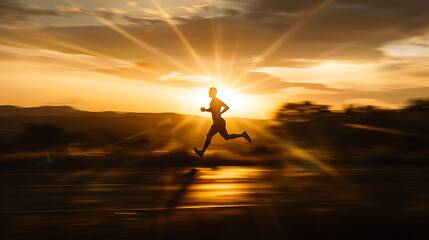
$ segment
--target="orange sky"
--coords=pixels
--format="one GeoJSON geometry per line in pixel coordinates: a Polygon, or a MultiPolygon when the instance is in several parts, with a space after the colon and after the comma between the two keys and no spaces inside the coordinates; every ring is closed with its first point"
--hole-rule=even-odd
{"type": "Polygon", "coordinates": [[[226,115],[253,118],[269,118],[279,105],[288,101],[310,100],[339,107],[345,104],[370,104],[393,108],[400,106],[413,97],[429,97],[429,18],[427,14],[429,4],[422,1],[377,1],[361,0],[325,1],[307,0],[303,1],[257,0],[240,1],[228,0],[215,1],[171,0],[138,1],[94,0],[81,1],[49,0],[44,1],[6,0],[0,3],[0,104],[24,106],[67,105],[80,109],[97,111],[172,112],[198,115],[200,106],[207,106],[210,100],[207,95],[208,87],[215,86],[219,88],[219,97],[232,107],[226,115]]]}

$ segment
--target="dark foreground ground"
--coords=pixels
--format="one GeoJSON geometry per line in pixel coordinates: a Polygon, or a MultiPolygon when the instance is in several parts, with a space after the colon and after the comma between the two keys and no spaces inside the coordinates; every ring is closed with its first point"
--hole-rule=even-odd
{"type": "Polygon", "coordinates": [[[200,166],[188,167],[144,167],[64,169],[54,169],[47,164],[34,168],[19,168],[0,172],[0,205],[1,239],[290,239],[422,239],[427,235],[428,197],[428,168],[420,166],[379,166],[375,167],[357,166],[332,166],[339,176],[333,176],[323,171],[304,166],[225,166],[209,167],[200,166]]]}

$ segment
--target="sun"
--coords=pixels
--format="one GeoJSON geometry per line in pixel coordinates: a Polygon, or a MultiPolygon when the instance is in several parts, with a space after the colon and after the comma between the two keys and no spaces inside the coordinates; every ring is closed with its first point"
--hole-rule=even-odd
{"type": "Polygon", "coordinates": [[[230,108],[236,109],[236,110],[245,108],[246,106],[245,102],[246,97],[245,95],[239,94],[232,90],[220,88],[218,88],[218,92],[217,97],[227,104],[230,108]]]}
{"type": "MultiPolygon", "coordinates": [[[[238,115],[245,112],[249,109],[249,104],[252,102],[248,95],[240,94],[235,91],[231,89],[220,87],[216,87],[218,91],[217,97],[230,107],[230,113],[233,115],[238,115]]],[[[208,94],[209,88],[199,88],[196,94],[192,98],[193,104],[196,104],[201,107],[208,107],[211,100],[208,94]]]]}

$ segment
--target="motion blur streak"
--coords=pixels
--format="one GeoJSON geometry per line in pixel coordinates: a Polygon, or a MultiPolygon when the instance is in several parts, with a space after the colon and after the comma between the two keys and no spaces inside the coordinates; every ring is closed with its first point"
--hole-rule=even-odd
{"type": "Polygon", "coordinates": [[[361,129],[373,131],[383,132],[388,133],[400,135],[404,135],[411,136],[427,138],[428,137],[423,135],[412,133],[406,132],[398,130],[391,129],[378,127],[365,125],[348,123],[343,123],[344,126],[361,129]]]}

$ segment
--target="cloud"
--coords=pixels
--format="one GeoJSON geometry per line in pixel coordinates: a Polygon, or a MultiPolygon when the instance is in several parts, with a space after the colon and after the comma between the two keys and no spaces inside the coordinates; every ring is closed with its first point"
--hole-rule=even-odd
{"type": "Polygon", "coordinates": [[[129,23],[141,25],[150,25],[163,24],[167,23],[165,21],[160,19],[161,18],[157,18],[151,17],[153,18],[138,17],[134,17],[126,15],[124,15],[123,18],[124,19],[128,21],[129,23]]]}
{"type": "Polygon", "coordinates": [[[83,54],[69,54],[51,50],[41,49],[29,49],[13,47],[8,46],[0,45],[0,59],[4,61],[17,61],[36,62],[40,64],[52,65],[75,69],[83,70],[87,70],[92,68],[103,67],[117,68],[124,67],[131,67],[135,65],[127,61],[111,58],[105,58],[85,55],[83,54]]]}
{"type": "Polygon", "coordinates": [[[122,10],[115,8],[110,8],[110,12],[112,12],[112,13],[120,15],[121,14],[125,14],[126,12],[122,10]]]}
{"type": "Polygon", "coordinates": [[[90,9],[85,10],[86,12],[93,13],[100,16],[104,18],[110,19],[115,16],[121,15],[125,16],[126,12],[122,10],[115,8],[104,8],[100,7],[93,10],[88,10],[90,9]]]}
{"type": "Polygon", "coordinates": [[[74,13],[83,12],[83,10],[84,10],[82,6],[78,5],[74,5],[72,6],[55,6],[56,9],[61,12],[70,13],[74,13]]]}
{"type": "Polygon", "coordinates": [[[304,22],[271,57],[276,57],[277,53],[286,53],[289,58],[334,58],[339,60],[372,61],[385,57],[385,53],[377,48],[389,42],[423,34],[427,31],[429,24],[429,16],[421,9],[429,9],[428,1],[396,1],[392,5],[390,1],[351,1],[347,0],[333,1],[323,1],[329,3],[323,8],[319,8],[321,1],[312,0],[296,1],[268,0],[248,1],[248,6],[245,10],[245,14],[248,20],[269,30],[283,32],[302,22],[304,22]],[[296,14],[305,12],[308,14],[296,14]]]}
{"type": "Polygon", "coordinates": [[[408,60],[400,60],[386,61],[378,63],[358,64],[349,64],[332,61],[324,61],[310,67],[304,68],[280,67],[264,67],[258,68],[254,71],[268,74],[285,80],[290,82],[317,83],[323,84],[332,88],[370,90],[384,89],[388,88],[393,89],[398,88],[409,87],[428,86],[427,82],[423,76],[411,76],[427,66],[427,58],[422,59],[408,60]]]}
{"type": "Polygon", "coordinates": [[[192,7],[188,7],[182,6],[180,7],[178,7],[190,13],[195,13],[198,11],[192,7]]]}
{"type": "Polygon", "coordinates": [[[350,8],[359,9],[365,9],[369,11],[381,12],[386,14],[391,13],[401,16],[408,16],[412,14],[425,13],[429,6],[429,2],[417,0],[402,1],[380,0],[376,1],[370,0],[339,0],[335,1],[327,0],[323,1],[317,0],[291,0],[287,1],[279,0],[251,0],[248,5],[248,11],[284,12],[292,12],[301,11],[307,9],[311,9],[321,4],[326,3],[330,4],[333,8],[342,9],[350,8]]]}
{"type": "Polygon", "coordinates": [[[223,10],[225,14],[225,15],[230,16],[235,16],[240,14],[241,12],[239,10],[230,8],[224,8],[223,10]]]}
{"type": "Polygon", "coordinates": [[[204,4],[199,4],[201,5],[193,5],[191,6],[195,9],[207,9],[215,7],[216,9],[216,6],[204,4]]]}
{"type": "Polygon", "coordinates": [[[319,83],[335,88],[350,88],[352,84],[356,87],[358,87],[359,83],[363,85],[361,87],[366,88],[370,85],[379,84],[379,82],[373,80],[377,78],[375,72],[376,64],[364,64],[360,65],[329,62],[324,62],[308,68],[261,67],[254,71],[270,74],[276,77],[281,78],[287,81],[296,82],[319,83]]]}
{"type": "Polygon", "coordinates": [[[150,8],[140,8],[139,10],[143,12],[143,13],[157,15],[161,14],[161,13],[157,11],[150,8]]]}
{"type": "Polygon", "coordinates": [[[56,6],[56,9],[61,12],[68,14],[77,14],[86,13],[95,14],[104,18],[106,18],[110,19],[115,16],[121,15],[125,15],[127,13],[126,12],[120,9],[116,8],[112,8],[98,7],[94,9],[89,9],[79,5],[74,5],[72,6],[56,6]]]}
{"type": "Polygon", "coordinates": [[[320,90],[312,89],[301,87],[288,87],[290,88],[285,88],[280,90],[281,92],[286,94],[289,95],[298,95],[307,94],[305,95],[312,94],[327,94],[332,93],[334,92],[324,90],[320,90]]]}
{"type": "Polygon", "coordinates": [[[32,3],[28,4],[29,7],[33,9],[43,9],[43,8],[36,4],[33,4],[32,3]]]}
{"type": "Polygon", "coordinates": [[[31,16],[57,16],[58,14],[54,11],[42,9],[34,8],[26,8],[16,1],[12,0],[3,0],[1,1],[0,2],[0,23],[13,23],[17,21],[25,21],[31,16]]]}
{"type": "Polygon", "coordinates": [[[429,56],[429,47],[427,46],[422,46],[411,44],[391,44],[384,46],[382,49],[386,51],[388,55],[394,58],[407,58],[420,57],[429,56]]]}
{"type": "Polygon", "coordinates": [[[128,6],[136,6],[139,4],[136,2],[132,1],[128,1],[126,2],[128,6]]]}
{"type": "Polygon", "coordinates": [[[138,67],[101,67],[92,70],[96,72],[111,75],[124,79],[128,79],[137,80],[149,83],[155,85],[159,86],[172,87],[182,89],[188,89],[198,87],[202,87],[206,88],[210,86],[212,78],[207,76],[201,75],[186,75],[182,73],[168,73],[159,75],[164,71],[157,71],[157,69],[153,70],[146,67],[136,66],[138,67]]]}
{"type": "Polygon", "coordinates": [[[410,58],[414,58],[429,57],[429,34],[422,36],[414,37],[407,39],[391,42],[387,44],[380,48],[381,50],[385,51],[387,55],[393,58],[399,58],[403,59],[410,58]]]}
{"type": "Polygon", "coordinates": [[[191,14],[199,13],[203,15],[209,13],[211,18],[212,17],[222,15],[228,16],[232,16],[240,14],[240,11],[236,9],[230,8],[223,8],[212,5],[194,5],[190,6],[179,6],[179,8],[184,10],[188,13],[193,13],[191,14]]]}
{"type": "Polygon", "coordinates": [[[218,7],[211,5],[193,5],[189,7],[183,6],[178,7],[190,13],[197,13],[197,12],[202,10],[205,11],[215,10],[219,9],[218,7]]]}
{"type": "Polygon", "coordinates": [[[180,72],[170,72],[172,73],[158,77],[158,80],[165,81],[172,81],[176,80],[183,81],[192,81],[201,82],[215,81],[219,80],[215,78],[210,76],[198,75],[186,75],[180,72]]]}

